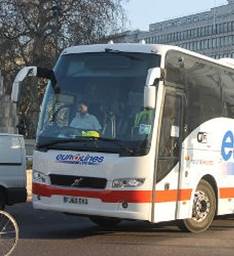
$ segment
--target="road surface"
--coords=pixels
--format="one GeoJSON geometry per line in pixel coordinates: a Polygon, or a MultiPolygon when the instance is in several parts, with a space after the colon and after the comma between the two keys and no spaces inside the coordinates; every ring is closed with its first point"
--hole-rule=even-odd
{"type": "Polygon", "coordinates": [[[182,232],[174,225],[151,225],[147,223],[139,221],[124,222],[114,229],[103,229],[96,226],[87,219],[82,217],[70,216],[59,213],[42,211],[33,209],[31,203],[26,203],[6,208],[16,219],[20,228],[20,239],[17,247],[13,255],[20,256],[45,256],[49,255],[64,256],[76,255],[81,256],[118,256],[122,255],[135,256],[171,256],[182,255],[191,256],[209,255],[216,256],[224,255],[234,256],[234,216],[229,216],[225,218],[215,220],[210,230],[201,234],[194,234],[182,232]]]}

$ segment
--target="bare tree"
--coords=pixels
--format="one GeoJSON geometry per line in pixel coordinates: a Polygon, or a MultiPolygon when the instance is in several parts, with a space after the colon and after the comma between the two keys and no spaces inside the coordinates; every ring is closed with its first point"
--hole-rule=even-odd
{"type": "MultiPolygon", "coordinates": [[[[122,5],[128,0],[36,0],[0,0],[0,63],[5,79],[8,93],[10,91],[11,83],[17,71],[24,65],[34,65],[47,67],[51,68],[62,49],[68,46],[78,44],[86,44],[98,42],[104,36],[111,33],[115,33],[123,26],[125,19],[124,11],[122,5]]],[[[39,107],[44,89],[44,83],[38,83],[38,87],[27,85],[24,90],[24,97],[19,111],[25,115],[30,117],[26,124],[29,138],[34,136],[39,107]]]]}

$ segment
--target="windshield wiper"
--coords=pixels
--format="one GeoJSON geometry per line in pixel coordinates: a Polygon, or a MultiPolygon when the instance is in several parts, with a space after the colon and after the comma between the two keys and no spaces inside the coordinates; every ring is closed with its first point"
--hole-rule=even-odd
{"type": "Polygon", "coordinates": [[[89,137],[87,138],[92,138],[96,140],[96,141],[100,141],[111,142],[117,145],[128,152],[128,153],[133,154],[134,152],[135,151],[126,146],[121,141],[114,139],[102,137],[97,137],[99,138],[95,137],[89,137]]]}
{"type": "Polygon", "coordinates": [[[140,61],[139,60],[141,59],[139,58],[136,56],[134,56],[132,52],[127,52],[114,49],[110,48],[105,48],[105,53],[113,54],[117,54],[125,57],[131,59],[140,61]]]}
{"type": "Polygon", "coordinates": [[[86,142],[93,141],[95,142],[100,141],[109,142],[119,146],[121,148],[125,150],[130,154],[133,154],[134,152],[134,151],[126,146],[120,141],[119,140],[102,137],[98,137],[90,136],[88,137],[81,137],[66,139],[59,140],[53,141],[49,143],[38,145],[36,146],[39,148],[49,148],[54,146],[58,144],[64,144],[76,142],[86,142]]]}
{"type": "Polygon", "coordinates": [[[37,147],[40,148],[46,148],[59,144],[63,144],[77,142],[86,142],[90,140],[88,139],[87,141],[87,137],[77,137],[79,138],[74,138],[64,139],[52,141],[50,143],[42,144],[38,144],[37,147]]]}

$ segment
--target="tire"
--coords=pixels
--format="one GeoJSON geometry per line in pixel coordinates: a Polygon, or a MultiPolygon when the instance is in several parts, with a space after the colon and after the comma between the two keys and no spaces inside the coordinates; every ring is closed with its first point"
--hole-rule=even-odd
{"type": "Polygon", "coordinates": [[[206,231],[212,223],[216,213],[216,208],[217,202],[214,190],[212,186],[206,181],[202,179],[198,186],[195,193],[193,203],[192,218],[190,219],[185,219],[180,222],[178,226],[181,230],[190,232],[194,233],[198,233],[206,231]]]}
{"type": "Polygon", "coordinates": [[[19,237],[19,228],[17,223],[15,219],[8,213],[4,211],[0,211],[0,224],[1,222],[0,229],[0,245],[1,243],[0,251],[0,255],[8,256],[12,254],[13,251],[16,247],[19,237]]]}
{"type": "Polygon", "coordinates": [[[0,190],[0,210],[4,210],[5,206],[5,197],[4,192],[0,190]]]}
{"type": "Polygon", "coordinates": [[[102,217],[94,216],[93,217],[89,217],[92,222],[101,227],[107,228],[111,228],[116,226],[117,225],[121,222],[121,220],[117,218],[106,217],[102,217]]]}

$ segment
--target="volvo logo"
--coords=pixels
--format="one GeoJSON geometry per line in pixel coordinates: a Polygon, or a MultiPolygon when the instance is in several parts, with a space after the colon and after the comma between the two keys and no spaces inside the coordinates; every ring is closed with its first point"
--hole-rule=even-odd
{"type": "Polygon", "coordinates": [[[83,178],[76,178],[72,184],[70,185],[73,187],[79,187],[80,183],[82,182],[83,178]]]}

